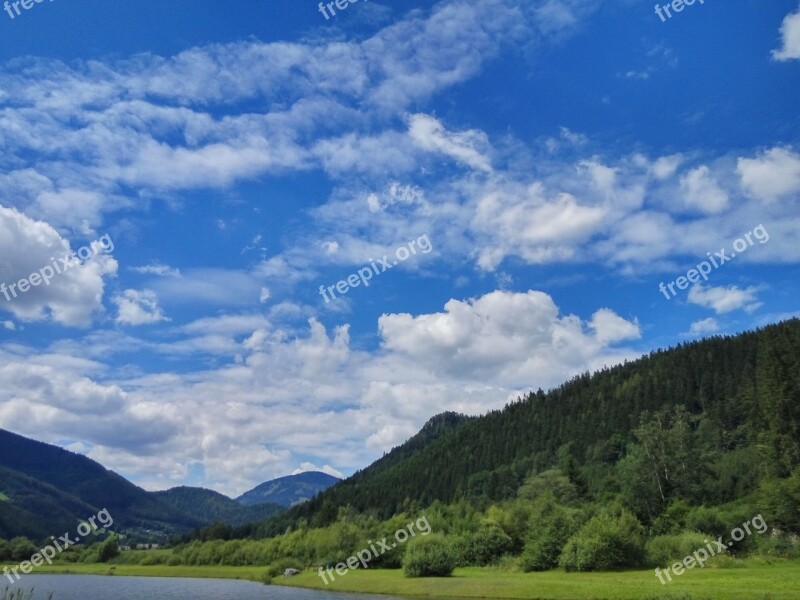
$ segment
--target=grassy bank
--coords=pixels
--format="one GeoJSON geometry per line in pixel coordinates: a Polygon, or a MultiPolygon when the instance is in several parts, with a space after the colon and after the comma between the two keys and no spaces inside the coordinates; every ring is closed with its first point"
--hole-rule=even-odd
{"type": "Polygon", "coordinates": [[[633,600],[664,598],[703,600],[765,600],[800,599],[800,563],[781,562],[767,565],[753,565],[732,569],[708,569],[692,571],[666,585],[661,585],[652,570],[615,573],[566,573],[558,570],[542,573],[516,573],[484,568],[457,569],[451,578],[411,579],[403,577],[400,571],[373,570],[352,572],[326,586],[315,572],[306,572],[291,579],[276,581],[276,583],[319,589],[419,596],[471,598],[492,598],[558,600],[606,599],[633,600]]]}
{"type": "MultiPolygon", "coordinates": [[[[777,600],[800,599],[800,561],[774,561],[769,563],[748,562],[737,568],[692,570],[665,586],[659,583],[652,570],[615,573],[566,573],[562,571],[522,574],[487,568],[457,569],[452,578],[408,579],[398,570],[353,571],[326,586],[315,571],[306,571],[293,578],[277,577],[272,583],[321,590],[436,597],[560,600],[606,599],[631,600],[654,599],[695,600],[777,600]]],[[[75,565],[55,565],[35,569],[37,573],[74,573],[103,575],[152,576],[247,579],[261,582],[266,567],[206,567],[79,564],[75,565]]]]}
{"type": "Polygon", "coordinates": [[[230,579],[241,579],[262,582],[266,571],[266,567],[256,566],[233,567],[229,566],[173,566],[159,565],[147,566],[137,565],[81,564],[66,563],[62,564],[44,565],[33,569],[32,573],[39,574],[82,574],[86,575],[163,577],[207,578],[230,579]]]}

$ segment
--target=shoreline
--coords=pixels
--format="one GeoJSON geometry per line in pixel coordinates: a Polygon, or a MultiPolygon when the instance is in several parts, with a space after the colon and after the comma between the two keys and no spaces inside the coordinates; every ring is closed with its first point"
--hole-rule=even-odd
{"type": "MultiPolygon", "coordinates": [[[[660,584],[651,570],[593,573],[567,573],[557,570],[540,573],[525,573],[505,571],[492,567],[457,569],[451,578],[405,578],[400,570],[381,570],[353,571],[326,586],[315,571],[306,570],[291,578],[275,577],[269,585],[300,588],[320,591],[408,597],[451,598],[482,600],[593,600],[602,599],[627,600],[685,598],[708,600],[746,600],[763,598],[767,595],[774,600],[800,600],[796,582],[800,579],[800,561],[777,560],[773,561],[743,561],[742,565],[732,568],[706,568],[665,586],[660,584]]],[[[263,584],[267,566],[148,566],[117,564],[77,564],[65,563],[35,568],[32,574],[66,574],[108,576],[163,577],[247,580],[263,584]]]]}

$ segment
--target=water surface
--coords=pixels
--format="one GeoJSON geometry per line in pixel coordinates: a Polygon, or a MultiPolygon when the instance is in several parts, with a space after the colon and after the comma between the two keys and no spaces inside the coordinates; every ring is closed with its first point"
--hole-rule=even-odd
{"type": "MultiPolygon", "coordinates": [[[[34,600],[47,600],[49,594],[53,593],[53,600],[264,600],[392,600],[392,597],[309,590],[271,585],[239,580],[110,576],[74,575],[37,575],[29,574],[15,584],[12,589],[34,590],[34,600]]],[[[0,594],[6,585],[0,580],[0,594]]]]}

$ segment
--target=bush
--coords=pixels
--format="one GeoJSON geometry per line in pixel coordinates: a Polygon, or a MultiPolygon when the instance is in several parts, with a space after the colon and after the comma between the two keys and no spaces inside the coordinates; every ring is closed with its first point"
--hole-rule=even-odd
{"type": "Polygon", "coordinates": [[[3,539],[0,539],[0,561],[6,561],[12,559],[13,555],[12,548],[9,542],[3,539]]]}
{"type": "Polygon", "coordinates": [[[175,554],[173,554],[168,559],[166,564],[169,566],[179,566],[183,564],[183,562],[179,556],[175,554]]]}
{"type": "Polygon", "coordinates": [[[765,509],[764,515],[770,526],[791,533],[800,534],[800,468],[796,468],[789,478],[764,482],[760,493],[765,509]]]}
{"type": "Polygon", "coordinates": [[[12,539],[10,542],[11,551],[13,560],[18,561],[28,560],[33,554],[37,553],[38,549],[27,537],[20,536],[12,539]]]}
{"type": "Polygon", "coordinates": [[[511,550],[513,543],[510,537],[495,523],[483,526],[475,532],[470,532],[458,537],[454,542],[454,552],[457,564],[461,566],[484,566],[497,561],[505,554],[511,550]]]}
{"type": "Polygon", "coordinates": [[[690,555],[697,550],[706,547],[705,535],[695,532],[684,532],[677,534],[656,536],[648,540],[645,546],[646,563],[652,567],[665,567],[690,555]]]}
{"type": "Polygon", "coordinates": [[[431,534],[425,537],[415,538],[408,543],[403,562],[404,574],[408,577],[441,577],[450,576],[455,566],[455,557],[450,544],[441,534],[431,534]]]}
{"type": "Polygon", "coordinates": [[[535,522],[531,528],[522,556],[522,567],[525,572],[549,570],[558,566],[560,556],[567,542],[575,533],[579,526],[577,511],[558,507],[553,507],[544,518],[546,523],[542,527],[535,522]]]}
{"type": "Polygon", "coordinates": [[[800,538],[795,534],[781,533],[775,531],[770,535],[763,535],[757,536],[755,542],[757,554],[764,557],[779,558],[796,559],[800,558],[800,538]]]}
{"type": "Polygon", "coordinates": [[[98,562],[103,563],[107,562],[118,555],[120,553],[116,537],[110,536],[100,547],[98,554],[98,562]]]}
{"type": "Polygon", "coordinates": [[[299,561],[290,558],[286,558],[278,561],[268,567],[267,574],[272,577],[282,576],[287,568],[297,569],[298,571],[302,571],[304,567],[299,561]]]}
{"type": "Polygon", "coordinates": [[[703,506],[691,509],[686,518],[686,528],[692,530],[706,532],[714,537],[723,536],[727,536],[731,529],[739,524],[734,521],[729,515],[718,508],[711,508],[703,506]]]}
{"type": "Polygon", "coordinates": [[[659,536],[673,534],[679,534],[686,529],[686,520],[690,510],[689,504],[682,500],[676,500],[665,510],[663,514],[656,518],[651,527],[651,534],[659,536]]]}
{"type": "Polygon", "coordinates": [[[139,564],[142,566],[151,566],[165,564],[167,560],[166,556],[163,553],[149,552],[140,560],[139,564]]]}
{"type": "Polygon", "coordinates": [[[643,527],[633,514],[622,508],[615,513],[605,512],[594,517],[581,528],[579,532],[572,536],[567,543],[560,558],[560,564],[568,571],[580,571],[609,570],[637,566],[642,562],[644,551],[643,527]]]}

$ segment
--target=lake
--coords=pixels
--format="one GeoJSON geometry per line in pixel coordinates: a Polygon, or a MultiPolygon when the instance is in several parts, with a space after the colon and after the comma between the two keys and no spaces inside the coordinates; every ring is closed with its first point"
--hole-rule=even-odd
{"type": "MultiPolygon", "coordinates": [[[[386,596],[325,592],[278,586],[269,586],[249,581],[213,579],[165,578],[76,575],[34,575],[30,574],[16,583],[12,589],[35,590],[34,600],[46,600],[49,593],[54,593],[53,600],[241,600],[376,600],[391,600],[386,596]]],[[[0,582],[0,594],[6,585],[0,582]]]]}

